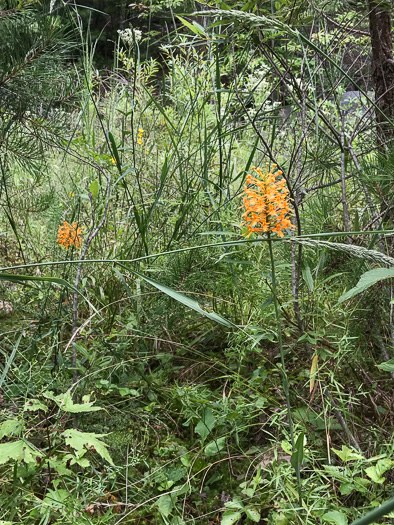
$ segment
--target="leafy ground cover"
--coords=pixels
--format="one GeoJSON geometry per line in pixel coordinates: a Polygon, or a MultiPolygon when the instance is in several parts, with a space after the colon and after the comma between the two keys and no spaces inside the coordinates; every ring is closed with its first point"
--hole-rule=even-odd
{"type": "MultiPolygon", "coordinates": [[[[230,10],[205,13],[207,25],[200,25],[202,15],[177,18],[178,29],[161,41],[159,58],[141,58],[142,46],[158,44],[151,35],[131,30],[119,36],[112,72],[97,74],[85,27],[78,27],[78,12],[69,8],[69,26],[47,7],[36,15],[44,27],[32,26],[30,10],[0,18],[0,32],[11,31],[13,23],[27,25],[37,38],[48,30],[54,40],[43,59],[54,66],[48,76],[20,50],[32,90],[28,98],[23,70],[0,59],[5,84],[20,92],[20,102],[1,107],[0,182],[1,223],[0,248],[1,417],[0,422],[0,524],[108,524],[267,523],[271,525],[331,523],[346,525],[392,498],[394,458],[392,396],[393,350],[392,152],[377,148],[374,128],[365,125],[365,107],[374,107],[365,88],[365,105],[345,116],[339,104],[348,81],[335,40],[301,37],[277,15],[267,32],[259,27],[266,19],[261,15],[230,10]],[[71,54],[77,49],[82,57],[72,68],[70,55],[56,53],[57,37],[71,54]],[[294,113],[288,119],[275,92],[280,93],[294,113]],[[245,188],[249,213],[242,218],[245,188]],[[330,59],[326,68],[319,63],[323,54],[330,59]],[[47,99],[41,93],[46,80],[48,84],[47,99]]],[[[374,521],[391,524],[390,507],[374,521]]],[[[24,44],[30,49],[43,43],[34,38],[24,44]]]]}

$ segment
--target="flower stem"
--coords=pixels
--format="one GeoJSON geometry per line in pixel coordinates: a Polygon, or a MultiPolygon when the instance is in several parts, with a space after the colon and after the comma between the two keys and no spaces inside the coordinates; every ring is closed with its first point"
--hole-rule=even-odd
{"type": "MultiPolygon", "coordinates": [[[[288,378],[285,365],[283,344],[282,337],[282,324],[277,295],[276,279],[274,258],[272,246],[272,241],[270,235],[270,231],[267,233],[271,267],[273,299],[274,301],[275,313],[277,324],[278,340],[281,362],[281,368],[283,385],[286,401],[289,424],[289,430],[293,454],[295,453],[295,446],[294,431],[290,401],[289,386],[288,378]]],[[[301,486],[300,469],[298,465],[295,468],[297,479],[298,490],[300,502],[302,501],[302,490],[301,486]]]]}

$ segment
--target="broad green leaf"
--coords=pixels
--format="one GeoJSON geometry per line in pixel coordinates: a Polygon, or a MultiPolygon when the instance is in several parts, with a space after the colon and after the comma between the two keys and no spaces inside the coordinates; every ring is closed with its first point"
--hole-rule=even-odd
{"type": "Polygon", "coordinates": [[[43,455],[25,440],[19,440],[14,442],[8,443],[0,444],[0,464],[6,463],[10,460],[16,460],[19,462],[23,460],[26,463],[37,463],[37,458],[43,457],[43,455]]]}
{"type": "Polygon", "coordinates": [[[22,422],[18,420],[5,420],[0,426],[0,439],[1,439],[5,436],[12,436],[19,435],[23,430],[24,426],[23,422],[22,422]]]}
{"type": "Polygon", "coordinates": [[[300,470],[303,461],[304,453],[304,434],[305,433],[301,432],[295,444],[294,450],[291,456],[291,464],[298,474],[300,470]]]}
{"type": "Polygon", "coordinates": [[[184,520],[178,516],[174,516],[176,517],[173,517],[170,523],[170,525],[186,525],[184,520]]]}
{"type": "Polygon", "coordinates": [[[248,518],[257,523],[261,522],[260,521],[260,514],[255,508],[247,506],[246,508],[245,506],[245,512],[248,518]]]}
{"type": "Polygon", "coordinates": [[[363,493],[367,492],[367,488],[371,483],[371,481],[367,479],[357,476],[353,478],[354,486],[354,487],[358,492],[363,493]]]}
{"type": "Polygon", "coordinates": [[[305,264],[302,269],[302,275],[304,280],[307,285],[309,292],[311,292],[312,293],[314,289],[314,284],[312,274],[309,265],[305,264]]]}
{"type": "Polygon", "coordinates": [[[392,468],[393,462],[387,458],[385,458],[380,460],[373,466],[366,468],[365,472],[372,481],[379,484],[384,483],[385,479],[382,475],[388,470],[392,468]]]}
{"type": "Polygon", "coordinates": [[[205,407],[203,410],[201,419],[198,423],[195,428],[195,432],[199,434],[203,442],[214,427],[215,423],[215,419],[213,415],[212,411],[209,407],[205,407]]]}
{"type": "Polygon", "coordinates": [[[47,513],[47,507],[58,510],[65,507],[64,502],[68,499],[72,499],[72,494],[68,491],[64,489],[57,489],[55,490],[49,489],[48,492],[43,500],[42,505],[40,510],[42,514],[47,513]]]}
{"type": "Polygon", "coordinates": [[[145,276],[134,270],[130,270],[136,275],[156,288],[179,302],[212,320],[228,327],[235,327],[237,326],[214,312],[208,312],[200,307],[198,303],[192,299],[180,293],[145,276]]]}
{"type": "Polygon", "coordinates": [[[94,199],[97,197],[99,189],[99,184],[97,179],[96,179],[92,181],[89,187],[89,190],[92,195],[93,199],[94,199]]]}
{"type": "Polygon", "coordinates": [[[347,495],[351,493],[356,487],[355,486],[352,482],[345,482],[340,485],[340,491],[341,495],[347,495]]]}
{"type": "Polygon", "coordinates": [[[244,510],[244,505],[242,501],[239,497],[235,497],[234,499],[230,501],[225,503],[225,507],[229,508],[230,509],[237,509],[244,510]]]}
{"type": "Polygon", "coordinates": [[[229,510],[224,512],[221,519],[221,525],[232,525],[241,518],[242,514],[238,511],[229,510]]]}
{"type": "Polygon", "coordinates": [[[42,410],[47,413],[48,408],[47,406],[37,399],[28,399],[25,403],[23,411],[33,411],[42,410]]]}
{"type": "Polygon", "coordinates": [[[107,445],[98,439],[105,436],[107,434],[101,434],[89,433],[81,432],[75,429],[68,429],[61,434],[65,437],[66,444],[70,446],[76,450],[77,454],[80,455],[88,449],[92,452],[96,452],[102,457],[108,461],[113,466],[113,462],[109,454],[107,449],[107,445]]]}
{"type": "Polygon", "coordinates": [[[224,447],[226,442],[226,437],[223,437],[213,441],[206,446],[204,450],[204,453],[208,456],[212,456],[223,450],[224,447]]]}
{"type": "Polygon", "coordinates": [[[339,467],[331,465],[323,465],[325,471],[333,478],[343,482],[348,482],[352,480],[349,477],[346,473],[344,467],[339,467]]]}
{"type": "Polygon", "coordinates": [[[394,358],[391,359],[378,365],[379,368],[384,371],[390,372],[394,371],[394,358]]]}
{"type": "Polygon", "coordinates": [[[343,445],[341,451],[333,448],[332,450],[337,454],[344,463],[347,463],[348,461],[360,459],[364,459],[362,455],[358,453],[353,452],[352,450],[345,445],[343,445]]]}
{"type": "Polygon", "coordinates": [[[173,509],[174,505],[176,501],[176,496],[175,496],[171,494],[165,494],[159,498],[157,502],[157,505],[160,512],[164,517],[168,517],[173,509]]]}
{"type": "Polygon", "coordinates": [[[56,396],[50,391],[43,392],[43,396],[56,402],[60,409],[66,412],[74,413],[91,412],[102,410],[102,407],[96,407],[92,406],[94,402],[89,401],[90,397],[89,395],[83,397],[83,404],[78,404],[73,402],[70,391],[68,391],[64,394],[61,394],[56,396]]]}
{"type": "Polygon", "coordinates": [[[135,396],[139,396],[140,394],[137,390],[124,387],[116,387],[122,397],[128,395],[135,396]]]}
{"type": "Polygon", "coordinates": [[[378,282],[385,279],[394,278],[394,267],[389,268],[379,268],[371,270],[363,274],[360,279],[356,286],[344,294],[338,299],[338,303],[342,303],[343,301],[347,300],[364,291],[378,282]]]}
{"type": "Polygon", "coordinates": [[[322,516],[322,519],[327,522],[330,523],[337,525],[347,525],[348,523],[347,515],[342,512],[338,511],[329,511],[322,516]]]}
{"type": "Polygon", "coordinates": [[[275,513],[275,525],[286,525],[289,523],[289,519],[283,514],[279,514],[275,513]]]}
{"type": "Polygon", "coordinates": [[[197,35],[202,36],[206,36],[206,34],[204,30],[201,25],[195,23],[193,24],[190,23],[186,20],[180,16],[177,15],[177,18],[181,21],[184,26],[197,35]]]}

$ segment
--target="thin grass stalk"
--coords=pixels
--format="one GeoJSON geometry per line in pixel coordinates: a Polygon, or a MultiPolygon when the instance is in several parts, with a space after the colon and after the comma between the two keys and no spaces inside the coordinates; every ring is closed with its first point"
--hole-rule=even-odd
{"type": "MultiPolygon", "coordinates": [[[[291,407],[289,389],[289,384],[285,364],[282,334],[282,324],[281,317],[277,295],[275,264],[270,233],[270,232],[267,233],[271,267],[273,299],[274,303],[276,320],[277,322],[278,340],[281,362],[281,368],[284,392],[285,394],[288,419],[289,423],[289,431],[293,453],[295,450],[294,428],[293,424],[291,407]]],[[[297,483],[300,503],[302,500],[302,488],[301,484],[300,471],[299,467],[296,467],[297,483]]]]}

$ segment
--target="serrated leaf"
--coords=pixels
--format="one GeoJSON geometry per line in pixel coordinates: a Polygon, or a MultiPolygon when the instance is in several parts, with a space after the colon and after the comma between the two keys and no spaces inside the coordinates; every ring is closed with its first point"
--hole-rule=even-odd
{"type": "Polygon", "coordinates": [[[257,523],[260,522],[260,514],[255,508],[251,507],[247,506],[249,507],[245,507],[245,512],[248,518],[257,523]]]}
{"type": "Polygon", "coordinates": [[[329,523],[332,523],[336,525],[347,525],[348,523],[347,515],[342,512],[338,511],[330,511],[326,513],[322,516],[323,520],[329,523]]]}
{"type": "Polygon", "coordinates": [[[334,478],[340,480],[338,481],[346,482],[350,481],[348,476],[344,473],[344,469],[336,466],[330,465],[323,465],[324,469],[328,474],[334,478]]]}
{"type": "Polygon", "coordinates": [[[345,445],[343,445],[341,451],[333,448],[332,450],[337,454],[344,463],[346,463],[349,461],[359,459],[364,459],[362,455],[358,453],[353,452],[352,450],[345,445]]]}
{"type": "Polygon", "coordinates": [[[8,443],[0,444],[0,464],[4,464],[11,460],[15,460],[19,462],[23,460],[26,463],[32,463],[37,464],[37,457],[43,457],[43,455],[25,440],[19,440],[14,442],[8,443]]]}
{"type": "Polygon", "coordinates": [[[376,483],[381,484],[386,480],[382,475],[393,466],[393,462],[386,458],[381,460],[380,460],[373,466],[366,468],[365,471],[369,478],[376,483]]]}
{"type": "Polygon", "coordinates": [[[101,457],[105,459],[112,465],[114,465],[112,460],[109,454],[107,449],[107,445],[103,442],[99,440],[100,437],[104,437],[107,434],[101,434],[89,433],[81,432],[75,429],[68,429],[61,434],[65,437],[66,444],[70,446],[75,449],[78,455],[84,452],[88,449],[93,450],[98,453],[101,457]]]}
{"type": "Polygon", "coordinates": [[[22,422],[18,420],[5,420],[0,426],[0,439],[1,439],[5,436],[14,436],[20,434],[24,427],[23,422],[22,422]]]}
{"type": "Polygon", "coordinates": [[[30,399],[25,402],[24,408],[23,411],[33,411],[42,410],[47,413],[48,408],[47,406],[37,399],[30,399]]]}
{"type": "Polygon", "coordinates": [[[75,413],[92,412],[102,410],[102,408],[98,407],[92,406],[94,402],[89,401],[90,397],[89,395],[83,397],[84,404],[80,404],[74,403],[72,399],[71,392],[67,391],[65,394],[55,395],[50,391],[43,392],[43,396],[56,402],[60,409],[66,412],[75,413]]]}
{"type": "Polygon", "coordinates": [[[198,423],[195,428],[195,432],[199,434],[203,442],[204,441],[215,425],[215,419],[213,415],[212,411],[209,407],[205,407],[203,410],[201,419],[198,423]]]}
{"type": "Polygon", "coordinates": [[[232,525],[242,517],[241,512],[237,511],[230,510],[224,512],[221,519],[221,525],[232,525]]]}

